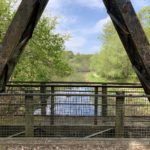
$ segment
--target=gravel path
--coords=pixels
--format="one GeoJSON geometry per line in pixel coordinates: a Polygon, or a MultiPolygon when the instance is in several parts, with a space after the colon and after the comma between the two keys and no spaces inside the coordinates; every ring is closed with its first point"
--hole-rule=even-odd
{"type": "Polygon", "coordinates": [[[150,150],[150,140],[146,139],[103,139],[86,139],[88,140],[80,139],[50,139],[46,138],[46,139],[6,139],[0,139],[0,150],[150,150]]]}

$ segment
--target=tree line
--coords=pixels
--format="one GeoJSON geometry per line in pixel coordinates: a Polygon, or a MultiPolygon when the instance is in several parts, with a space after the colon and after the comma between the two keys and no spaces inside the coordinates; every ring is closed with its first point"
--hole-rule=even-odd
{"type": "MultiPolygon", "coordinates": [[[[91,72],[91,75],[93,80],[102,81],[126,82],[133,81],[131,82],[138,81],[137,77],[133,69],[128,57],[122,44],[113,25],[111,21],[107,23],[104,28],[103,33],[99,38],[102,40],[102,45],[98,53],[94,55],[93,56],[91,59],[91,66],[90,66],[92,74],[91,72]]],[[[142,8],[138,14],[138,16],[140,20],[144,30],[149,40],[150,40],[150,6],[148,6],[143,8],[142,8]]]]}
{"type": "MultiPolygon", "coordinates": [[[[33,34],[32,38],[26,47],[19,61],[11,78],[11,80],[28,81],[65,81],[101,81],[105,82],[109,81],[116,82],[130,82],[138,81],[137,77],[134,71],[127,55],[114,27],[111,21],[106,24],[103,30],[103,34],[99,36],[99,40],[102,41],[102,45],[97,53],[92,55],[75,54],[65,48],[65,42],[69,36],[59,34],[61,33],[55,33],[55,29],[57,24],[57,18],[48,18],[43,16],[39,22],[33,34]]],[[[13,1],[5,0],[0,0],[1,7],[0,10],[0,44],[3,38],[10,23],[13,17],[15,12],[11,8],[13,4],[13,1]]],[[[145,32],[149,40],[150,38],[150,5],[140,10],[138,16],[143,26],[145,32]]]]}
{"type": "MultiPolygon", "coordinates": [[[[72,69],[71,68],[64,57],[65,45],[65,41],[67,37],[64,35],[58,34],[54,32],[57,22],[55,17],[51,19],[43,16],[40,20],[33,34],[32,38],[27,45],[19,61],[11,78],[11,80],[17,80],[21,81],[25,80],[32,81],[36,81],[40,80],[45,81],[50,81],[55,80],[58,78],[62,78],[71,74],[72,69]]],[[[1,7],[0,12],[0,41],[1,43],[5,35],[7,29],[15,13],[11,8],[13,2],[5,0],[0,0],[1,7]]]]}

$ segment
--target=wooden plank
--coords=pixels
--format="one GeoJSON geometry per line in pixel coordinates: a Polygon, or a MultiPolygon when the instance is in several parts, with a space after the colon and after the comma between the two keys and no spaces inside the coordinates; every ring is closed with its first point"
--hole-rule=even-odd
{"type": "Polygon", "coordinates": [[[0,91],[3,91],[5,86],[5,85],[9,79],[22,53],[24,48],[28,41],[32,36],[33,31],[45,7],[48,1],[49,0],[41,0],[43,1],[35,0],[22,0],[22,1],[14,18],[7,31],[3,41],[2,43],[0,57],[0,91]]]}
{"type": "Polygon", "coordinates": [[[102,87],[102,95],[106,95],[104,96],[102,96],[102,116],[105,117],[107,116],[107,95],[106,97],[107,93],[107,84],[103,84],[102,87]]]}
{"type": "MultiPolygon", "coordinates": [[[[46,115],[46,111],[47,103],[46,96],[45,95],[41,95],[40,97],[41,105],[41,113],[42,117],[44,115],[46,115]]],[[[45,83],[41,83],[40,89],[40,93],[45,94],[46,92],[46,88],[45,83]]]]}
{"type": "MultiPolygon", "coordinates": [[[[11,138],[16,137],[20,135],[25,133],[26,131],[24,129],[24,131],[16,133],[12,135],[8,136],[8,138],[11,138]]],[[[36,128],[38,127],[34,128],[34,130],[39,128],[36,128]]]]}
{"type": "Polygon", "coordinates": [[[124,115],[125,111],[124,108],[125,110],[124,106],[124,102],[125,98],[123,95],[124,95],[124,92],[116,92],[117,97],[116,98],[116,111],[115,126],[115,134],[116,138],[123,138],[124,136],[124,115]]]}
{"type": "MultiPolygon", "coordinates": [[[[54,125],[55,111],[54,113],[55,109],[55,96],[53,95],[51,95],[51,111],[50,124],[53,125],[54,125]]],[[[53,86],[51,86],[51,94],[54,94],[55,92],[55,87],[53,86]]]]}
{"type": "Polygon", "coordinates": [[[85,139],[97,136],[98,135],[100,135],[109,131],[113,130],[113,128],[111,128],[98,132],[94,133],[83,138],[85,139]]]}
{"type": "Polygon", "coordinates": [[[25,133],[25,129],[24,131],[14,134],[10,136],[7,137],[10,138],[16,137],[20,135],[25,133]]]}
{"type": "Polygon", "coordinates": [[[150,94],[150,45],[136,14],[130,0],[112,0],[114,1],[103,0],[104,3],[115,27],[121,40],[128,55],[138,77],[144,89],[147,94],[150,94]]]}
{"type": "MultiPolygon", "coordinates": [[[[26,137],[34,137],[34,116],[33,115],[34,109],[33,96],[32,95],[29,95],[25,96],[25,133],[26,137]]],[[[26,93],[32,93],[32,91],[26,91],[26,93]]]]}
{"type": "Polygon", "coordinates": [[[94,125],[97,125],[97,123],[98,117],[97,119],[98,115],[98,95],[97,97],[98,93],[98,87],[95,87],[95,94],[94,107],[94,125]]]}

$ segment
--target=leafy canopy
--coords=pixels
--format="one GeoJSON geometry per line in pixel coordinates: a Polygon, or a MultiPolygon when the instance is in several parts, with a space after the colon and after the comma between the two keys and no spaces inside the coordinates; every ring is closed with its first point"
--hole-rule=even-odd
{"type": "MultiPolygon", "coordinates": [[[[57,80],[58,76],[60,78],[70,75],[71,71],[71,69],[67,62],[64,58],[64,54],[65,48],[64,44],[66,37],[61,35],[54,32],[56,25],[56,19],[54,18],[50,19],[45,17],[43,17],[38,24],[33,34],[32,38],[26,47],[20,59],[19,63],[18,63],[12,76],[12,80],[28,80],[32,81],[37,80],[44,80],[46,81],[57,80]]],[[[5,0],[0,0],[1,7],[0,8],[0,42],[2,42],[2,40],[9,25],[12,19],[14,13],[11,8],[12,2],[13,1],[5,0]]]]}
{"type": "MultiPolygon", "coordinates": [[[[115,81],[119,82],[132,81],[137,81],[137,77],[133,69],[128,57],[122,44],[112,23],[113,22],[110,22],[106,24],[103,31],[103,35],[101,36],[102,42],[102,46],[99,52],[93,56],[91,60],[91,64],[90,69],[91,67],[92,75],[93,79],[99,81],[99,80],[104,81],[115,81]]],[[[146,33],[147,36],[150,40],[150,27],[149,29],[150,23],[150,6],[148,7],[146,7],[141,10],[138,15],[146,33]]]]}

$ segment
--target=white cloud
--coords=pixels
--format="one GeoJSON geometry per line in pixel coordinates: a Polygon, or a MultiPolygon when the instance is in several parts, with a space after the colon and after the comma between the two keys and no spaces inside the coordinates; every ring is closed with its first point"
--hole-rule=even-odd
{"type": "Polygon", "coordinates": [[[103,31],[104,26],[110,21],[110,17],[108,15],[107,17],[98,21],[95,25],[91,31],[95,33],[102,33],[103,31]]]}
{"type": "Polygon", "coordinates": [[[111,20],[109,16],[105,17],[107,18],[101,19],[94,25],[94,26],[90,28],[85,30],[84,32],[88,34],[97,34],[102,33],[105,25],[111,20]]]}
{"type": "Polygon", "coordinates": [[[83,48],[87,41],[86,40],[84,37],[76,36],[74,35],[71,39],[70,37],[70,41],[69,39],[65,44],[67,49],[70,50],[74,50],[74,52],[78,52],[79,50],[83,49],[83,48]]]}
{"type": "Polygon", "coordinates": [[[65,43],[66,49],[71,50],[72,50],[76,53],[80,51],[80,52],[85,53],[89,53],[98,51],[99,47],[99,45],[95,46],[95,45],[85,49],[86,46],[88,41],[87,42],[88,37],[85,35],[90,34],[87,36],[97,33],[102,32],[104,24],[108,22],[109,18],[109,17],[103,19],[97,22],[93,27],[84,29],[77,29],[73,28],[72,30],[69,26],[71,24],[77,23],[79,18],[75,16],[70,16],[69,14],[65,15],[67,14],[64,15],[64,9],[67,9],[67,7],[73,5],[73,4],[77,4],[84,7],[93,8],[103,8],[104,6],[101,0],[74,0],[76,1],[68,0],[51,0],[47,9],[47,10],[51,12],[51,15],[55,15],[59,16],[58,20],[59,24],[56,30],[56,32],[63,33],[67,33],[73,37],[71,39],[65,43]]]}
{"type": "Polygon", "coordinates": [[[57,18],[57,21],[58,23],[55,30],[56,33],[69,34],[73,35],[72,34],[73,30],[70,29],[70,25],[71,25],[78,22],[78,18],[75,16],[67,16],[63,15],[65,16],[61,16],[57,18]]]}
{"type": "Polygon", "coordinates": [[[77,23],[78,19],[76,16],[67,16],[63,15],[59,17],[58,18],[59,27],[61,24],[61,27],[65,28],[72,24],[77,23]]]}
{"type": "Polygon", "coordinates": [[[75,2],[83,6],[91,8],[103,8],[104,6],[104,5],[102,1],[103,0],[75,0],[75,2]]]}
{"type": "Polygon", "coordinates": [[[137,0],[131,0],[132,3],[135,8],[137,7],[142,8],[142,7],[150,5],[150,1],[148,0],[139,0],[137,3],[137,0]]]}
{"type": "Polygon", "coordinates": [[[104,8],[104,4],[103,4],[102,0],[74,0],[76,1],[70,0],[50,0],[49,4],[48,2],[48,7],[46,7],[57,14],[57,10],[58,10],[69,7],[74,6],[72,5],[77,4],[84,7],[93,8],[104,8]]]}
{"type": "Polygon", "coordinates": [[[47,14],[48,15],[57,16],[61,16],[61,13],[63,6],[62,0],[50,0],[46,8],[45,14],[46,12],[47,14]]]}
{"type": "MultiPolygon", "coordinates": [[[[72,36],[73,37],[65,43],[66,49],[74,51],[75,53],[79,52],[84,53],[93,53],[99,50],[99,45],[90,46],[86,46],[89,44],[88,39],[89,36],[93,36],[93,34],[101,32],[103,27],[108,20],[108,18],[103,19],[97,22],[93,27],[89,28],[84,27],[83,29],[74,28],[70,28],[72,24],[74,24],[78,22],[80,18],[80,16],[76,16],[76,14],[74,14],[74,16],[67,13],[67,8],[69,8],[75,4],[79,6],[86,7],[90,8],[91,9],[103,8],[104,6],[102,2],[102,0],[74,0],[76,1],[70,0],[50,0],[48,4],[44,13],[44,15],[49,16],[47,17],[57,16],[58,18],[58,25],[56,29],[56,32],[63,33],[61,34],[66,33],[72,36]],[[89,35],[86,34],[88,33],[89,35]]],[[[19,4],[18,2],[17,6],[19,4]]]]}
{"type": "Polygon", "coordinates": [[[21,0],[15,0],[12,7],[12,10],[17,10],[17,9],[21,2],[21,0]]]}
{"type": "Polygon", "coordinates": [[[56,32],[65,33],[63,32],[68,32],[68,30],[69,26],[75,23],[77,23],[78,19],[78,17],[74,15],[75,16],[67,14],[64,13],[64,9],[67,9],[66,5],[68,4],[64,2],[66,1],[67,2],[71,0],[50,0],[46,9],[45,14],[50,17],[57,16],[58,25],[56,29],[56,32]]]}
{"type": "Polygon", "coordinates": [[[100,45],[95,45],[89,49],[89,53],[95,53],[99,51],[100,49],[100,45]]]}

